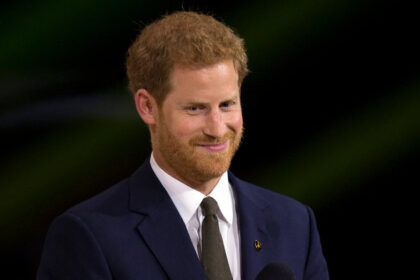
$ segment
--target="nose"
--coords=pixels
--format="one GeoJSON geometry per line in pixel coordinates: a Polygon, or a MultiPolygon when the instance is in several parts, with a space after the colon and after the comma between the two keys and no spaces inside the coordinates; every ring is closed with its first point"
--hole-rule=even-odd
{"type": "Polygon", "coordinates": [[[221,111],[217,109],[215,110],[211,110],[208,114],[206,118],[206,122],[203,131],[203,133],[209,136],[216,138],[221,138],[225,135],[226,131],[226,125],[224,121],[222,112],[219,112],[221,111]]]}

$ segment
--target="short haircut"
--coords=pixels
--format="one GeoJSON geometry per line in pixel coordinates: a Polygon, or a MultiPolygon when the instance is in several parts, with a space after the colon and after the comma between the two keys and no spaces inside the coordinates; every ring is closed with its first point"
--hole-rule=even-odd
{"type": "Polygon", "coordinates": [[[147,89],[161,106],[170,89],[170,77],[175,65],[190,67],[197,67],[208,66],[231,59],[238,76],[239,87],[248,72],[246,54],[243,40],[229,27],[211,16],[195,12],[180,11],[167,15],[145,27],[128,50],[126,62],[126,67],[130,90],[133,95],[140,89],[147,89]]]}

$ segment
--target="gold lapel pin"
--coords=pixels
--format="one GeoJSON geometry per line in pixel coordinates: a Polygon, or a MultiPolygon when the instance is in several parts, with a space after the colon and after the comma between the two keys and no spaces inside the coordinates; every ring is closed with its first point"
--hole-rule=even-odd
{"type": "Polygon", "coordinates": [[[260,241],[256,240],[254,242],[254,246],[257,251],[260,251],[262,249],[262,245],[260,241]]]}

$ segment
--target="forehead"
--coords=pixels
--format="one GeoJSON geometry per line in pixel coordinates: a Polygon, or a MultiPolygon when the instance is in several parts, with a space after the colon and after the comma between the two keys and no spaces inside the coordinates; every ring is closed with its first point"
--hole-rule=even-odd
{"type": "Polygon", "coordinates": [[[212,99],[232,97],[239,95],[238,75],[231,60],[227,60],[208,66],[196,67],[192,67],[177,65],[175,66],[170,79],[171,89],[169,92],[168,97],[183,99],[212,99]]]}

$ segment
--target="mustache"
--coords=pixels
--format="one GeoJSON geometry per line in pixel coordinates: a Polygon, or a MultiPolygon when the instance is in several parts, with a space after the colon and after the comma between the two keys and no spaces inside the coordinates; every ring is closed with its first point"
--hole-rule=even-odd
{"type": "Polygon", "coordinates": [[[235,139],[236,134],[234,132],[230,131],[221,137],[214,137],[206,135],[198,136],[191,139],[190,138],[189,144],[192,145],[215,145],[223,143],[227,141],[227,140],[231,140],[235,139]]]}

